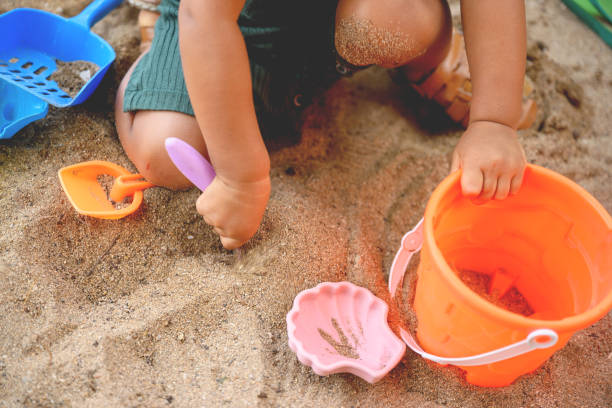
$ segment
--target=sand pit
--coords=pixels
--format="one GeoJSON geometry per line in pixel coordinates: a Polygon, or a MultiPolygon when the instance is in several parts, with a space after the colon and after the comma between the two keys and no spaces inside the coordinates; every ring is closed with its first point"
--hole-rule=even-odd
{"type": "MultiPolygon", "coordinates": [[[[458,369],[432,365],[409,351],[400,364],[375,386],[347,373],[321,378],[299,363],[287,344],[285,317],[297,292],[325,281],[348,280],[387,300],[386,277],[400,239],[421,218],[428,196],[448,171],[448,156],[462,133],[412,93],[397,88],[383,69],[369,69],[334,85],[307,113],[300,141],[271,148],[273,190],[262,228],[240,255],[222,249],[215,234],[195,211],[196,190],[174,193],[158,188],[145,191],[145,203],[136,214],[114,222],[78,216],[58,185],[57,170],[66,165],[96,159],[112,161],[134,171],[118,141],[113,122],[113,100],[118,83],[138,54],[137,12],[125,3],[93,28],[113,45],[119,57],[94,95],[85,104],[68,109],[51,109],[47,118],[30,125],[10,140],[0,142],[0,369],[0,407],[193,407],[197,406],[464,407],[606,407],[612,405],[612,320],[610,315],[575,336],[537,371],[502,389],[480,389],[467,384],[458,369]]],[[[528,72],[535,85],[535,94],[541,109],[536,126],[520,135],[528,160],[569,176],[595,196],[608,211],[612,211],[612,117],[608,109],[612,100],[612,51],[557,0],[527,1],[529,55],[528,72]]],[[[40,7],[69,17],[79,12],[89,0],[7,0],[0,2],[0,13],[16,7],[40,7]]],[[[392,327],[410,320],[409,302],[415,270],[411,267],[400,295],[401,307],[392,307],[389,318],[392,327]]]]}
{"type": "Polygon", "coordinates": [[[67,93],[70,97],[74,98],[79,93],[81,89],[99,69],[97,65],[91,62],[85,61],[75,61],[67,62],[56,60],[57,67],[49,79],[56,82],[59,88],[67,93]]]}

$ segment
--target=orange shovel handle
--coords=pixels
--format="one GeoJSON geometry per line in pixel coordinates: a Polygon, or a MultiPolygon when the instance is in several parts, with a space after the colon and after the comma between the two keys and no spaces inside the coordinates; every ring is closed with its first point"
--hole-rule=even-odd
{"type": "Polygon", "coordinates": [[[122,201],[126,197],[132,195],[137,191],[139,191],[156,186],[153,184],[144,180],[144,177],[138,174],[121,175],[115,179],[114,183],[109,195],[110,199],[116,202],[122,201]]]}

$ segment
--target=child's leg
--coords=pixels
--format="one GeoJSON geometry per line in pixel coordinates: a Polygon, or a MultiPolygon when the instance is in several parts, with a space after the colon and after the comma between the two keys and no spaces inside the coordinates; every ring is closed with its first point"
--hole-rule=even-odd
{"type": "MultiPolygon", "coordinates": [[[[408,83],[420,94],[441,104],[449,116],[455,121],[467,126],[471,99],[471,84],[469,80],[469,70],[462,36],[452,30],[452,22],[449,8],[445,0],[339,0],[336,16],[336,30],[335,45],[340,56],[354,65],[366,65],[373,64],[391,68],[402,67],[397,70],[402,81],[408,83]]],[[[534,101],[527,98],[531,89],[530,82],[525,82],[522,116],[518,124],[519,129],[529,128],[535,119],[537,108],[534,101]]]]}
{"type": "Polygon", "coordinates": [[[384,0],[380,1],[364,0],[340,0],[336,13],[336,27],[335,44],[339,55],[351,64],[361,66],[373,64],[390,68],[401,67],[410,80],[416,81],[433,70],[444,58],[448,54],[452,32],[452,22],[449,8],[445,0],[384,0]]]}
{"type": "MultiPolygon", "coordinates": [[[[181,174],[171,161],[165,149],[164,141],[169,137],[178,137],[191,145],[208,158],[204,140],[194,117],[183,78],[178,50],[177,23],[178,0],[163,0],[157,9],[160,15],[156,22],[155,34],[152,39],[150,27],[155,21],[150,21],[144,25],[143,40],[145,51],[131,67],[119,86],[115,104],[115,119],[117,131],[125,152],[141,174],[152,183],[172,189],[186,189],[192,184],[181,174]],[[145,33],[153,43],[147,45],[145,33]]],[[[140,4],[158,4],[158,0],[140,0],[132,2],[140,4]]]]}
{"type": "Polygon", "coordinates": [[[158,8],[161,0],[127,0],[131,5],[139,9],[138,20],[138,25],[140,29],[140,34],[141,40],[140,49],[141,53],[146,51],[150,47],[154,34],[154,27],[157,20],[160,15],[158,8]]]}
{"type": "Polygon", "coordinates": [[[157,185],[173,189],[184,189],[190,187],[191,183],[181,174],[171,161],[165,149],[164,142],[167,137],[178,137],[191,145],[206,157],[208,157],[205,144],[198,125],[194,117],[187,114],[170,111],[157,111],[145,110],[134,112],[123,112],[123,106],[125,90],[132,73],[141,56],[130,69],[122,81],[118,90],[115,106],[115,120],[119,138],[127,155],[137,168],[140,173],[149,181],[157,185]]]}

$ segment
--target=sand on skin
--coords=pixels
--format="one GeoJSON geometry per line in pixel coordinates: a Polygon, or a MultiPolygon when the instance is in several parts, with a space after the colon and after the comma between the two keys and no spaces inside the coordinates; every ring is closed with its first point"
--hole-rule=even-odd
{"type": "MultiPolygon", "coordinates": [[[[421,218],[429,194],[447,173],[449,156],[461,133],[412,93],[398,89],[383,70],[368,70],[336,84],[307,113],[302,137],[298,144],[271,146],[273,191],[261,230],[240,257],[221,249],[216,236],[195,212],[196,190],[176,194],[162,189],[147,189],[141,211],[117,222],[77,216],[62,192],[56,174],[61,166],[96,159],[112,161],[133,170],[117,139],[113,123],[114,90],[138,53],[136,11],[125,4],[93,28],[113,45],[119,57],[96,93],[84,105],[68,109],[51,109],[47,118],[31,125],[0,146],[0,277],[0,407],[63,407],[135,406],[150,407],[236,406],[541,407],[605,407],[611,405],[612,351],[610,315],[578,334],[536,372],[503,389],[481,389],[466,384],[459,370],[432,365],[410,352],[388,376],[374,386],[348,374],[319,377],[299,363],[287,344],[285,316],[298,292],[324,281],[350,280],[386,300],[386,276],[401,237],[421,218]]],[[[584,186],[608,211],[612,211],[612,119],[606,108],[612,100],[612,52],[556,0],[527,1],[529,33],[529,72],[541,109],[536,126],[520,136],[529,161],[556,170],[584,186]]],[[[7,0],[0,3],[0,13],[19,6],[37,7],[68,16],[78,13],[88,0],[7,0]]],[[[393,327],[410,318],[405,304],[410,298],[414,271],[411,267],[400,297],[401,307],[392,306],[389,319],[393,327]]]]}

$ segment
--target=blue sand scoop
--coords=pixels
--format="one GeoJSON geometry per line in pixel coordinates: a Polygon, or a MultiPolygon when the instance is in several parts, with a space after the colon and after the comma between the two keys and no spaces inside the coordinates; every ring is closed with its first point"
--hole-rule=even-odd
{"type": "Polygon", "coordinates": [[[34,121],[45,117],[48,111],[48,104],[37,97],[23,90],[9,82],[0,79],[0,139],[6,139],[10,138],[18,131],[28,124],[34,121]]]}
{"type": "Polygon", "coordinates": [[[33,9],[15,9],[0,16],[0,77],[32,95],[58,107],[71,106],[85,101],[94,90],[115,58],[115,52],[105,40],[90,31],[91,27],[103,17],[120,4],[123,0],[95,0],[78,15],[72,18],[64,18],[44,11],[33,9]],[[48,79],[56,69],[56,60],[70,62],[80,60],[92,62],[100,68],[79,91],[73,99],[54,82],[48,79]]]}

